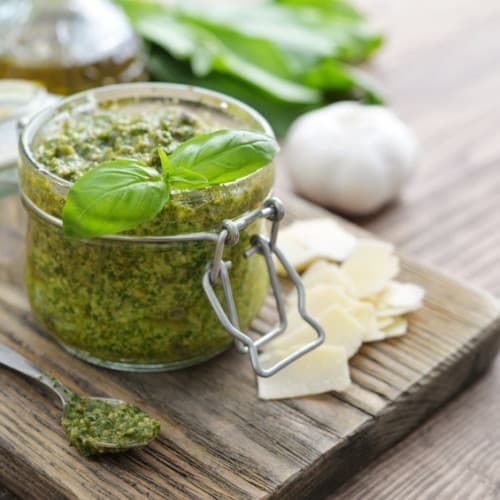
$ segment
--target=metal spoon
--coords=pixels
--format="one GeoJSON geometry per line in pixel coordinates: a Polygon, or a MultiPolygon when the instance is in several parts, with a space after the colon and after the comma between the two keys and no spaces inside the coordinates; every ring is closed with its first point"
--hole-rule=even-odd
{"type": "MultiPolygon", "coordinates": [[[[76,394],[68,388],[54,376],[46,372],[29,360],[17,352],[0,343],[0,364],[4,365],[12,369],[36,380],[48,387],[57,394],[62,403],[64,414],[68,404],[76,394]]],[[[106,452],[120,452],[142,447],[146,446],[155,436],[145,441],[135,442],[130,442],[117,444],[106,442],[91,441],[93,446],[106,449],[106,452]]],[[[90,401],[103,401],[114,406],[123,404],[127,405],[129,404],[119,399],[91,397],[84,399],[90,401]]]]}

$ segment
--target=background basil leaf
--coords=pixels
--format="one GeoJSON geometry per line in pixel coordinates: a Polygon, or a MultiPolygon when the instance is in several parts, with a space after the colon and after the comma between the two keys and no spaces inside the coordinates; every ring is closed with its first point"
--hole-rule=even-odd
{"type": "Polygon", "coordinates": [[[89,171],[75,182],[69,191],[63,212],[63,228],[66,235],[77,238],[90,238],[107,234],[111,234],[134,228],[158,214],[169,199],[170,194],[163,180],[162,175],[153,168],[148,167],[138,161],[122,159],[103,163],[89,171]]]}
{"type": "Polygon", "coordinates": [[[150,76],[155,80],[181,83],[192,85],[202,85],[207,88],[227,94],[241,100],[256,109],[267,118],[278,136],[283,136],[291,122],[303,113],[314,109],[315,104],[298,104],[285,101],[270,94],[254,87],[247,83],[225,74],[214,71],[202,79],[194,75],[188,65],[174,58],[158,46],[149,44],[147,64],[150,76]]]}
{"type": "Polygon", "coordinates": [[[275,53],[274,59],[278,61],[278,66],[283,63],[278,60],[284,57],[269,41],[253,38],[247,41],[245,35],[238,32],[232,32],[229,40],[223,40],[215,30],[207,29],[202,20],[204,16],[191,18],[192,11],[179,3],[176,7],[135,0],[115,0],[123,7],[133,23],[135,28],[144,38],[163,47],[180,60],[189,60],[192,73],[197,77],[202,78],[215,71],[233,76],[273,96],[295,103],[321,103],[321,95],[316,89],[308,88],[286,74],[278,74],[261,65],[259,58],[266,54],[275,53]],[[250,57],[244,52],[240,52],[240,45],[253,45],[258,57],[250,57]]]}
{"type": "Polygon", "coordinates": [[[219,130],[213,133],[200,135],[180,145],[170,156],[170,162],[174,169],[180,168],[190,170],[205,177],[209,184],[217,184],[232,181],[249,174],[270,163],[279,150],[279,146],[274,138],[261,133],[244,130],[219,130]]]}
{"type": "Polygon", "coordinates": [[[355,7],[343,0],[273,0],[274,3],[284,6],[315,9],[319,10],[324,16],[330,17],[334,16],[339,17],[343,17],[348,19],[361,21],[363,17],[355,7]]]}
{"type": "Polygon", "coordinates": [[[350,64],[368,60],[381,45],[383,37],[368,26],[362,13],[348,0],[268,0],[256,5],[210,5],[200,0],[186,0],[169,4],[143,0],[113,0],[123,7],[137,32],[150,43],[147,61],[150,76],[156,80],[198,85],[223,92],[240,99],[258,110],[269,120],[278,136],[283,136],[291,122],[300,114],[335,100],[358,99],[370,103],[381,103],[382,97],[377,86],[361,72],[350,64]]]}
{"type": "Polygon", "coordinates": [[[303,81],[312,87],[320,89],[334,96],[351,91],[354,96],[361,99],[370,104],[382,104],[381,96],[382,92],[378,84],[369,74],[358,68],[348,66],[331,58],[324,60],[318,65],[302,76],[303,81]]]}

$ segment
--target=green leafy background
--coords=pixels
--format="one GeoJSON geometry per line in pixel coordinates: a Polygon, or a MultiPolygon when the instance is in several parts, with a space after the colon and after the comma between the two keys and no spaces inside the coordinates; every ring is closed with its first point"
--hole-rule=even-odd
{"type": "Polygon", "coordinates": [[[156,80],[204,86],[238,98],[260,111],[269,121],[279,136],[283,135],[292,121],[300,114],[337,99],[356,99],[371,103],[381,103],[383,98],[376,82],[357,65],[368,60],[382,44],[382,36],[370,29],[361,13],[344,0],[274,0],[255,6],[212,6],[200,0],[183,0],[172,6],[149,0],[115,0],[125,11],[137,32],[147,41],[148,67],[151,77],[156,80]]]}

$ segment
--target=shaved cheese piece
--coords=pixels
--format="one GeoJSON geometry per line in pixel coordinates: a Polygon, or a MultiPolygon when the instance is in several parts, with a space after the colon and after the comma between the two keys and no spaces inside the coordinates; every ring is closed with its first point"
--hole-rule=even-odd
{"type": "MultiPolygon", "coordinates": [[[[424,290],[418,285],[393,281],[399,270],[399,258],[395,255],[393,246],[377,240],[356,238],[331,219],[314,219],[294,223],[282,230],[277,244],[296,270],[303,273],[301,278],[305,289],[306,311],[321,324],[325,332],[324,344],[310,352],[269,378],[258,377],[259,398],[274,399],[295,397],[337,390],[346,390],[350,383],[348,359],[358,351],[363,342],[373,342],[403,335],[408,331],[408,322],[402,315],[420,308],[423,302],[424,290]]],[[[288,327],[285,333],[260,348],[263,352],[258,356],[264,366],[269,367],[317,338],[317,332],[301,316],[297,308],[297,293],[295,289],[287,298],[288,327]]],[[[278,272],[282,277],[286,275],[282,265],[277,263],[278,272]]]]}
{"type": "Polygon", "coordinates": [[[363,338],[363,342],[374,342],[383,340],[387,337],[386,336],[384,332],[380,330],[372,330],[370,334],[369,334],[363,338]]]}
{"type": "Polygon", "coordinates": [[[416,310],[421,307],[425,292],[423,288],[417,285],[392,281],[374,298],[374,302],[378,310],[377,313],[378,316],[392,316],[405,314],[416,310]]]}
{"type": "Polygon", "coordinates": [[[354,287],[349,276],[337,264],[323,260],[318,260],[309,267],[301,277],[303,283],[306,288],[311,288],[316,285],[325,284],[338,286],[343,289],[346,293],[352,294],[354,291],[354,287]]]}
{"type": "Polygon", "coordinates": [[[393,278],[399,273],[399,259],[393,255],[393,249],[392,245],[374,240],[360,239],[357,246],[347,260],[342,264],[342,268],[348,275],[352,281],[355,288],[355,295],[361,298],[368,297],[373,294],[381,291],[388,283],[393,278]]]}
{"type": "MultiPolygon", "coordinates": [[[[310,289],[306,288],[306,309],[314,318],[318,318],[324,311],[332,306],[337,305],[355,318],[360,324],[362,328],[362,336],[365,341],[379,340],[380,335],[376,334],[378,327],[376,319],[376,311],[373,305],[369,303],[360,301],[346,294],[343,289],[338,286],[324,285],[317,285],[310,289]]],[[[290,331],[300,327],[304,322],[296,307],[296,294],[292,294],[289,298],[288,304],[289,308],[288,323],[290,331]],[[292,310],[292,303],[295,307],[292,310]]]]}
{"type": "MultiPolygon", "coordinates": [[[[361,345],[363,329],[360,323],[351,315],[343,309],[338,306],[334,305],[314,317],[323,328],[325,332],[325,340],[323,345],[331,345],[343,347],[346,351],[347,357],[352,357],[359,349],[361,345]]],[[[280,336],[268,343],[263,349],[267,352],[271,350],[285,350],[294,345],[299,345],[303,346],[317,338],[317,334],[311,325],[304,321],[302,321],[301,325],[293,330],[289,330],[280,336]]]]}
{"type": "MultiPolygon", "coordinates": [[[[282,251],[289,262],[297,271],[301,272],[317,259],[317,254],[312,247],[311,249],[293,235],[293,234],[284,230],[280,232],[278,243],[278,248],[282,251]]],[[[286,277],[287,273],[279,260],[274,258],[277,274],[282,277],[286,277]]]]}
{"type": "Polygon", "coordinates": [[[403,325],[399,324],[400,316],[387,316],[383,317],[377,316],[376,318],[377,330],[373,334],[373,340],[368,340],[364,339],[365,342],[370,341],[376,341],[383,340],[388,337],[393,336],[397,336],[400,331],[399,335],[404,334],[406,330],[403,331],[403,325]]]}
{"type": "Polygon", "coordinates": [[[387,338],[395,337],[404,335],[408,329],[408,322],[405,318],[399,317],[395,317],[393,323],[388,326],[384,327],[382,330],[387,338]]]}
{"type": "MultiPolygon", "coordinates": [[[[393,304],[399,303],[399,306],[388,304],[386,301],[384,293],[374,301],[375,306],[377,310],[377,317],[383,318],[389,316],[400,316],[420,309],[423,305],[424,290],[419,286],[406,283],[404,285],[404,289],[399,301],[395,296],[395,288],[392,289],[390,299],[393,304]],[[406,297],[403,295],[407,294],[406,297]]],[[[398,285],[398,289],[403,290],[398,285]]]]}
{"type": "Polygon", "coordinates": [[[379,328],[377,324],[376,312],[374,307],[372,304],[361,302],[357,302],[356,304],[347,308],[347,311],[362,325],[362,340],[367,342],[381,340],[381,336],[379,332],[379,328]]]}
{"type": "MultiPolygon", "coordinates": [[[[357,239],[329,217],[324,219],[313,219],[294,222],[281,230],[278,239],[278,247],[296,270],[300,272],[316,260],[325,259],[340,262],[346,259],[355,248],[357,239]]],[[[277,269],[279,276],[287,276],[283,266],[275,259],[277,269]]]]}
{"type": "MultiPolygon", "coordinates": [[[[260,399],[276,399],[291,398],[333,391],[344,391],[350,386],[350,379],[347,356],[345,350],[341,347],[327,346],[323,345],[306,354],[270,377],[257,377],[258,391],[260,399]]],[[[284,351],[274,351],[261,355],[260,359],[265,367],[271,366],[296,350],[299,346],[292,346],[284,351]]]]}
{"type": "Polygon", "coordinates": [[[383,318],[385,317],[389,317],[400,316],[421,308],[423,305],[421,302],[420,304],[411,309],[405,308],[390,308],[378,309],[376,313],[377,317],[383,318]]]}
{"type": "Polygon", "coordinates": [[[352,252],[356,245],[356,237],[344,229],[336,222],[330,218],[316,219],[304,220],[295,222],[284,231],[289,230],[301,241],[305,243],[309,248],[314,248],[318,255],[320,257],[339,262],[344,261],[352,252]]]}
{"type": "MultiPolygon", "coordinates": [[[[308,313],[316,318],[321,312],[334,305],[337,305],[347,309],[354,308],[359,305],[359,301],[349,296],[339,286],[323,285],[317,285],[310,289],[305,289],[306,305],[306,309],[308,313]]],[[[304,321],[296,308],[290,310],[288,318],[288,325],[290,330],[296,328],[304,321]]],[[[289,306],[297,299],[295,294],[289,297],[289,306]]]]}
{"type": "Polygon", "coordinates": [[[377,326],[380,329],[382,329],[390,325],[394,322],[394,317],[392,316],[381,317],[377,316],[376,320],[377,326]]]}

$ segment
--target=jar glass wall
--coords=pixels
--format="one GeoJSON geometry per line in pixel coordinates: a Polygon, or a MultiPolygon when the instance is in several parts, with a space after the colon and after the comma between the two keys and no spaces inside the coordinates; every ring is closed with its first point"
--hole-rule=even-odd
{"type": "MultiPolygon", "coordinates": [[[[194,364],[213,357],[231,345],[231,338],[219,323],[202,289],[202,276],[208,261],[213,257],[214,243],[209,241],[192,241],[160,243],[148,241],[147,236],[163,236],[202,231],[216,232],[223,220],[237,217],[260,206],[271,190],[274,171],[272,164],[234,182],[195,191],[179,191],[156,217],[128,234],[138,238],[134,241],[97,238],[85,241],[66,238],[58,224],[70,182],[55,176],[35,160],[34,152],[49,124],[68,114],[89,113],[99,103],[112,101],[147,113],[149,109],[174,106],[209,116],[213,122],[227,127],[252,129],[272,133],[264,119],[245,105],[220,94],[184,86],[148,83],[105,87],[73,96],[55,107],[43,111],[28,124],[22,135],[20,176],[22,192],[28,201],[29,222],[27,236],[26,285],[33,312],[43,327],[69,351],[88,361],[112,368],[145,371],[177,368],[194,364]]],[[[225,258],[232,261],[231,276],[241,326],[246,327],[257,313],[265,297],[268,283],[264,260],[258,254],[246,259],[244,252],[250,245],[249,236],[261,230],[259,221],[242,231],[239,244],[226,248],[225,258]]]]}

